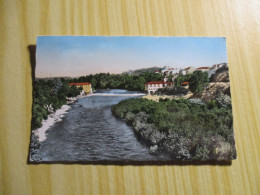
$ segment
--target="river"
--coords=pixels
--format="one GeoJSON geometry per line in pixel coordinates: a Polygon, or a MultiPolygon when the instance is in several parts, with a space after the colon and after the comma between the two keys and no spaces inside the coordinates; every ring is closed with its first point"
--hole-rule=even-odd
{"type": "Polygon", "coordinates": [[[165,154],[161,154],[153,155],[149,153],[149,146],[148,146],[140,140],[139,141],[131,126],[126,125],[124,121],[116,118],[111,111],[111,106],[125,99],[132,98],[141,97],[143,94],[136,92],[132,92],[125,90],[113,89],[115,90],[100,90],[91,96],[89,96],[79,99],[76,103],[72,104],[71,108],[62,121],[55,124],[47,131],[47,139],[42,144],[39,153],[42,157],[42,161],[48,162],[82,162],[105,161],[146,161],[169,160],[170,158],[165,154]]]}

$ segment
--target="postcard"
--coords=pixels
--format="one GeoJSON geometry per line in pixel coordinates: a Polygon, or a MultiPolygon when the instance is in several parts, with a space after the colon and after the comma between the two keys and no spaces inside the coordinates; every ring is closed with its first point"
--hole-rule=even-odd
{"type": "Polygon", "coordinates": [[[29,162],[37,163],[124,162],[133,162],[212,161],[230,161],[236,158],[236,152],[233,129],[233,123],[228,61],[226,47],[226,39],[222,37],[176,37],[114,36],[39,36],[37,40],[36,53],[36,65],[33,95],[31,130],[31,139],[29,153],[29,162]]]}

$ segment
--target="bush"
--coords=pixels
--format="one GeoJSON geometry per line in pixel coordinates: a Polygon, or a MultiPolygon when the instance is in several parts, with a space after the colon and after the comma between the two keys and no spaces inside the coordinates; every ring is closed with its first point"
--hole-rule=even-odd
{"type": "Polygon", "coordinates": [[[196,71],[191,74],[185,75],[179,75],[175,80],[176,86],[180,87],[182,82],[189,82],[189,87],[190,91],[194,93],[202,91],[202,90],[208,83],[209,81],[208,74],[209,73],[200,71],[196,71]]]}
{"type": "Polygon", "coordinates": [[[192,103],[188,100],[184,99],[172,100],[165,100],[157,102],[141,98],[135,98],[122,101],[118,104],[112,107],[112,112],[117,116],[121,118],[126,118],[127,123],[131,124],[135,121],[134,125],[139,131],[148,132],[153,130],[147,130],[150,128],[149,124],[155,127],[158,132],[167,134],[168,136],[172,135],[172,138],[167,137],[165,144],[169,147],[170,143],[174,145],[179,144],[177,148],[171,150],[171,153],[178,154],[180,158],[187,159],[191,158],[191,154],[193,159],[198,159],[203,160],[215,158],[222,158],[213,154],[217,147],[224,152],[217,154],[220,156],[229,156],[231,159],[235,152],[234,153],[233,122],[231,107],[224,107],[218,104],[216,100],[209,101],[207,104],[200,104],[192,103]],[[139,121],[144,121],[149,125],[144,125],[144,122],[139,121]],[[211,145],[215,140],[215,145],[211,145]],[[216,143],[221,143],[222,147],[216,143]],[[148,129],[145,131],[141,129],[148,129]]]}
{"type": "Polygon", "coordinates": [[[167,87],[165,88],[161,88],[156,91],[156,94],[159,95],[185,95],[190,91],[185,88],[181,87],[167,87]]]}
{"type": "Polygon", "coordinates": [[[32,124],[31,122],[32,129],[40,128],[43,125],[41,124],[43,119],[47,119],[48,114],[50,114],[48,110],[47,111],[47,106],[51,105],[53,107],[53,111],[57,110],[57,109],[61,108],[62,105],[66,104],[66,98],[69,97],[74,97],[80,94],[81,89],[83,88],[76,88],[75,86],[69,87],[68,82],[68,80],[62,79],[53,79],[45,81],[43,80],[36,81],[33,93],[32,117],[32,124]]]}

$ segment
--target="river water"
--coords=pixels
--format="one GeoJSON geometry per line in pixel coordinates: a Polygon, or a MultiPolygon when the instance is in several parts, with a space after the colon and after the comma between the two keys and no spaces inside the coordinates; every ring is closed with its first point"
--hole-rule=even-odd
{"type": "Polygon", "coordinates": [[[149,153],[149,146],[148,146],[136,137],[136,136],[131,126],[126,125],[124,121],[116,118],[112,115],[111,106],[125,99],[141,97],[143,95],[137,92],[130,92],[126,90],[99,90],[97,93],[90,96],[79,99],[76,103],[73,104],[71,110],[67,113],[62,121],[57,123],[47,131],[47,139],[43,142],[39,152],[42,157],[42,161],[61,162],[73,162],[77,161],[81,162],[100,161],[105,161],[109,160],[114,161],[142,161],[169,160],[168,156],[164,154],[153,155],[149,153]]]}

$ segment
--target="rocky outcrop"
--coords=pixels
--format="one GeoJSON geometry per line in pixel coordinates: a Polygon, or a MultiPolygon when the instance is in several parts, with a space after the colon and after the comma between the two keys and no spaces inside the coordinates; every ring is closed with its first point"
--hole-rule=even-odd
{"type": "Polygon", "coordinates": [[[216,70],[216,73],[211,75],[210,80],[210,82],[229,82],[229,70],[227,65],[225,66],[224,66],[216,70]]]}
{"type": "Polygon", "coordinates": [[[223,100],[223,96],[225,96],[224,99],[228,99],[227,95],[228,97],[229,95],[229,99],[231,102],[230,97],[230,83],[228,82],[211,82],[200,92],[192,96],[193,99],[200,99],[204,102],[207,102],[213,99],[220,98],[220,99],[222,98],[223,100]]]}

